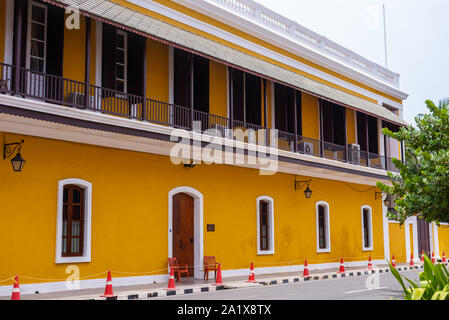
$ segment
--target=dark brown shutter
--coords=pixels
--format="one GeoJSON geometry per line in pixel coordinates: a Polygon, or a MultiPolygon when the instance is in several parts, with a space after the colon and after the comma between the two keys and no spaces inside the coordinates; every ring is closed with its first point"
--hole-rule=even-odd
{"type": "Polygon", "coordinates": [[[262,111],[261,82],[260,78],[251,74],[246,74],[246,89],[245,87],[246,92],[245,96],[246,98],[246,122],[257,125],[262,125],[262,111]]]}
{"type": "Polygon", "coordinates": [[[128,93],[140,96],[144,95],[143,94],[143,80],[144,72],[142,63],[144,58],[145,46],[146,45],[145,38],[133,33],[128,33],[127,67],[127,82],[128,93]]]}
{"type": "MultiPolygon", "coordinates": [[[[50,5],[49,4],[47,14],[47,44],[46,67],[46,72],[53,75],[59,76],[63,76],[63,58],[64,36],[64,10],[65,9],[50,5]]],[[[82,64],[85,62],[83,61],[73,61],[73,63],[82,64]]]]}
{"type": "Polygon", "coordinates": [[[21,25],[20,50],[20,59],[18,62],[15,55],[13,55],[13,64],[18,65],[22,67],[26,67],[26,53],[27,45],[28,15],[28,1],[24,0],[15,0],[14,11],[14,47],[13,49],[15,53],[17,49],[17,42],[16,36],[18,32],[18,16],[20,11],[22,16],[21,25]]]}
{"type": "Polygon", "coordinates": [[[102,86],[106,88],[116,90],[116,85],[115,81],[116,75],[116,28],[106,23],[103,23],[103,30],[102,53],[102,86]]]}

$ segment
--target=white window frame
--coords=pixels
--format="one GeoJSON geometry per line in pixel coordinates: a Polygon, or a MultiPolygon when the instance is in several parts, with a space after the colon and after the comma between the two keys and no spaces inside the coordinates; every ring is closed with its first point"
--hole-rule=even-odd
{"type": "MultiPolygon", "coordinates": [[[[117,77],[117,71],[115,77],[116,85],[116,89],[118,92],[117,87],[117,82],[119,81],[123,81],[124,83],[124,89],[123,93],[127,93],[127,85],[128,81],[127,76],[127,70],[128,66],[127,66],[128,46],[128,41],[127,32],[126,32],[122,30],[117,30],[116,32],[116,36],[121,35],[124,37],[124,48],[119,48],[117,43],[115,50],[123,50],[124,52],[124,61],[123,65],[124,69],[124,79],[121,79],[117,77]]],[[[117,69],[117,65],[122,65],[122,64],[115,61],[115,66],[117,69]]]]}
{"type": "Polygon", "coordinates": [[[330,253],[331,251],[330,222],[330,207],[328,203],[324,201],[320,201],[316,202],[316,239],[317,253],[330,253]],[[325,220],[326,244],[326,248],[322,249],[320,248],[319,241],[319,206],[323,206],[326,208],[325,213],[325,220]]]}
{"type": "MultiPolygon", "coordinates": [[[[45,18],[46,16],[44,27],[44,41],[43,39],[44,46],[43,69],[42,73],[46,73],[46,67],[47,45],[47,36],[48,14],[48,9],[46,5],[42,4],[29,0],[28,5],[28,10],[27,33],[26,56],[26,68],[29,69],[31,68],[31,34],[32,12],[32,7],[34,6],[43,8],[45,11],[45,18]]],[[[41,24],[36,22],[34,23],[41,24]]],[[[36,57],[40,59],[40,57],[36,57]]]]}
{"type": "Polygon", "coordinates": [[[367,205],[363,205],[361,208],[361,221],[362,241],[362,251],[373,251],[373,235],[372,210],[371,206],[367,205]],[[369,247],[365,247],[365,234],[363,214],[365,209],[367,209],[369,213],[369,217],[368,221],[369,225],[368,231],[369,229],[369,241],[370,245],[369,247]]]}
{"type": "Polygon", "coordinates": [[[57,211],[56,250],[56,264],[65,263],[76,263],[91,262],[91,225],[92,203],[92,184],[89,182],[84,180],[73,178],[62,180],[58,182],[57,211]],[[75,257],[62,257],[62,236],[63,204],[63,198],[64,186],[67,185],[75,185],[84,189],[85,193],[84,200],[85,201],[84,206],[84,224],[83,255],[75,257]]]}
{"type": "Polygon", "coordinates": [[[256,205],[257,211],[256,209],[257,225],[257,255],[272,255],[275,253],[274,230],[274,201],[272,197],[266,196],[261,196],[256,199],[256,205]],[[269,223],[268,234],[268,250],[261,250],[260,247],[260,201],[264,201],[268,202],[268,219],[269,223]]]}

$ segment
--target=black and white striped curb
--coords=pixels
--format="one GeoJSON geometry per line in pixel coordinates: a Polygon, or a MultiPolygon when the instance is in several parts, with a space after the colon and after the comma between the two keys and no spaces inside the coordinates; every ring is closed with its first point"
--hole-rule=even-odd
{"type": "MultiPolygon", "coordinates": [[[[219,285],[200,285],[189,287],[178,288],[175,290],[170,290],[160,289],[140,291],[121,293],[117,293],[117,297],[110,298],[98,297],[87,299],[88,300],[128,300],[147,299],[159,297],[163,297],[185,295],[196,293],[205,293],[223,290],[261,286],[289,284],[303,282],[338,279],[345,278],[352,278],[366,275],[377,274],[386,274],[391,272],[388,267],[379,268],[374,266],[372,270],[359,270],[347,271],[343,273],[335,272],[312,275],[308,277],[298,276],[291,276],[271,278],[259,280],[255,283],[247,283],[243,280],[226,283],[219,285]]],[[[417,265],[415,266],[399,266],[395,269],[399,271],[410,271],[423,269],[423,265],[417,265]]]]}

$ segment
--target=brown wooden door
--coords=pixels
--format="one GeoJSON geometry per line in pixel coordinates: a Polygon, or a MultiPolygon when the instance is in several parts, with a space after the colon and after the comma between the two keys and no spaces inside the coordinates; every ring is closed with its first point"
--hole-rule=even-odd
{"type": "Polygon", "coordinates": [[[430,246],[429,227],[429,223],[419,217],[417,219],[418,240],[418,248],[420,256],[422,252],[424,249],[424,253],[430,258],[431,257],[430,246]]]}
{"type": "Polygon", "coordinates": [[[194,256],[194,199],[190,196],[180,192],[173,197],[173,257],[177,258],[179,264],[189,264],[189,275],[193,276],[194,256]]]}

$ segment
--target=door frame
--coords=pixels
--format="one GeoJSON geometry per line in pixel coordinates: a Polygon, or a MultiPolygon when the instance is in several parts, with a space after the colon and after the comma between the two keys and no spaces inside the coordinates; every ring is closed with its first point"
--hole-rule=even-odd
{"type": "Polygon", "coordinates": [[[194,278],[202,279],[203,263],[203,195],[197,190],[193,188],[185,186],[181,186],[170,190],[168,196],[168,257],[172,257],[173,251],[173,235],[172,231],[173,227],[173,196],[179,193],[184,193],[190,196],[194,199],[194,272],[194,278]]]}

